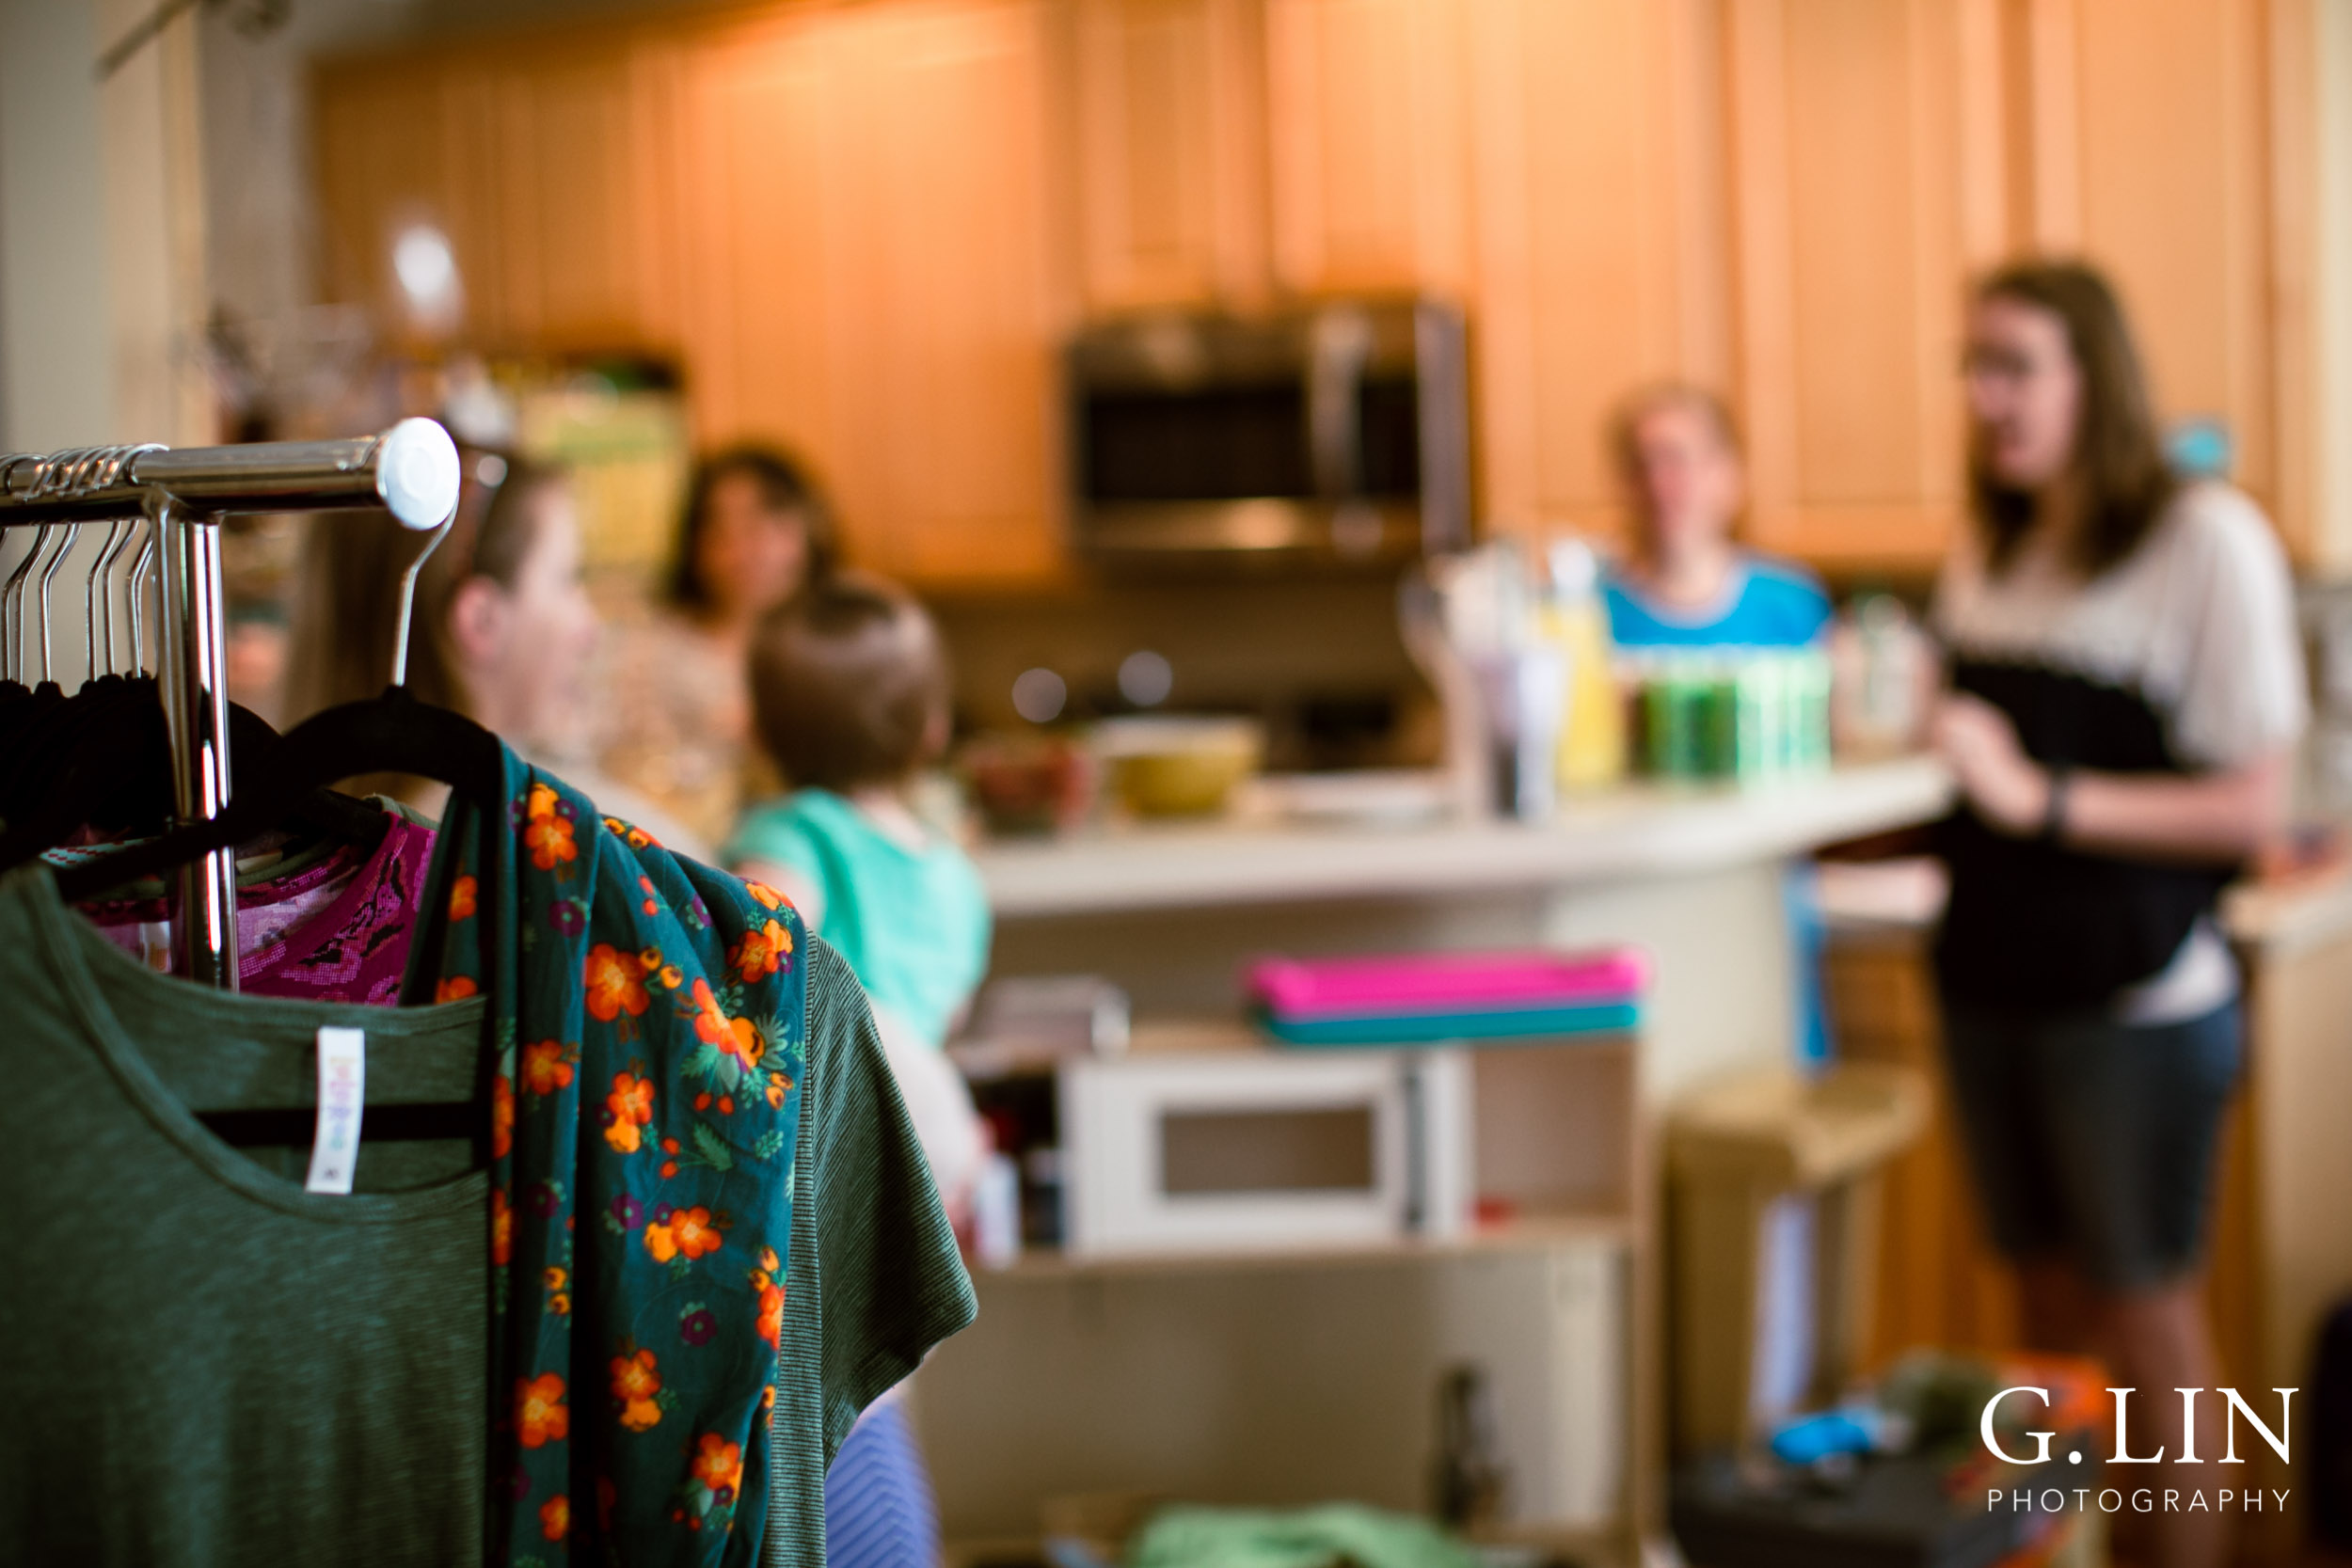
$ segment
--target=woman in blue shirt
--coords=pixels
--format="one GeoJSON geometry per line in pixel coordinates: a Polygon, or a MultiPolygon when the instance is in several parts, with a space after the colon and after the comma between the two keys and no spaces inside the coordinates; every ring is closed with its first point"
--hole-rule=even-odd
{"type": "Polygon", "coordinates": [[[1817,579],[1802,566],[1742,549],[1731,537],[1746,498],[1743,465],[1736,431],[1720,400],[1696,387],[1668,385],[1638,393],[1624,405],[1612,427],[1613,452],[1631,502],[1634,527],[1629,551],[1604,575],[1603,588],[1613,639],[1620,647],[1795,647],[1810,644],[1826,634],[1831,604],[1817,579]]]}
{"type": "MultiPolygon", "coordinates": [[[[1745,499],[1744,467],[1736,429],[1721,400],[1695,386],[1667,384],[1638,392],[1622,404],[1610,431],[1613,453],[1631,505],[1633,527],[1629,551],[1603,571],[1602,589],[1613,641],[1625,649],[1800,649],[1826,640],[1832,605],[1817,578],[1802,565],[1743,549],[1732,536],[1745,499]]],[[[1797,1008],[1796,1036],[1800,1056],[1817,1062],[1829,1054],[1820,963],[1823,930],[1811,866],[1796,862],[1784,879],[1797,1008]]]]}

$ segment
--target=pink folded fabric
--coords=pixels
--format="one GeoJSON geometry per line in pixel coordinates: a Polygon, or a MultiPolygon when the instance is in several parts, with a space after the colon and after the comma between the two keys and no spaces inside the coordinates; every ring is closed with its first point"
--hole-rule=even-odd
{"type": "Polygon", "coordinates": [[[1248,996],[1286,1019],[1445,1010],[1481,1010],[1622,1001],[1637,998],[1648,981],[1648,957],[1638,949],[1623,947],[1585,953],[1565,953],[1536,950],[1352,957],[1328,959],[1261,958],[1246,966],[1243,978],[1248,996]]]}

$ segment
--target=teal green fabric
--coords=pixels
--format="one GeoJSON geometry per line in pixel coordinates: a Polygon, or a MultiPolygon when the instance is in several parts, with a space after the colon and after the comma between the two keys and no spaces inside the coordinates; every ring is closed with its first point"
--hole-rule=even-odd
{"type": "Polygon", "coordinates": [[[1637,1002],[1611,1002],[1476,1011],[1386,1014],[1351,1017],[1281,1018],[1262,1007],[1251,1012],[1257,1025],[1284,1045],[1311,1049],[1423,1045],[1466,1040],[1504,1043],[1517,1039],[1547,1040],[1563,1037],[1624,1034],[1639,1028],[1642,1009],[1637,1002]]]}
{"type": "Polygon", "coordinates": [[[1179,1507],[1157,1513],[1130,1544],[1127,1568],[1475,1568],[1476,1557],[1425,1520],[1355,1505],[1336,1504],[1290,1513],[1179,1507]]]}
{"type": "Polygon", "coordinates": [[[914,1370],[930,1348],[973,1322],[977,1304],[860,988],[838,955],[820,937],[811,942],[809,1049],[795,1185],[806,1197],[796,1216],[774,1430],[781,1463],[776,1466],[765,1568],[824,1568],[824,1472],[860,1414],[872,1400],[914,1370]]]}
{"type": "Polygon", "coordinates": [[[12,1131],[0,1144],[0,1198],[9,1216],[8,1278],[0,1287],[0,1341],[24,1350],[0,1363],[0,1560],[131,1568],[362,1561],[405,1568],[482,1561],[490,1271],[484,1251],[490,1186],[467,1142],[362,1146],[353,1196],[306,1194],[307,1148],[232,1150],[197,1120],[195,1112],[307,1103],[315,1080],[316,1029],[330,1024],[366,1030],[371,1103],[467,1099],[478,1093],[484,1002],[398,1009],[223,995],[150,972],[62,906],[47,868],[30,864],[0,879],[0,977],[9,1022],[0,1037],[12,1131]]]}
{"type": "Polygon", "coordinates": [[[858,1409],[974,1315],[971,1289],[854,980],[764,892],[666,854],[543,776],[510,773],[508,831],[437,858],[437,895],[456,912],[439,965],[420,945],[411,981],[444,1005],[387,1009],[223,995],[148,973],[57,904],[47,871],[33,866],[0,881],[0,983],[9,988],[12,1028],[0,1035],[13,1103],[39,1125],[0,1143],[0,1189],[13,1220],[0,1336],[41,1354],[0,1359],[0,1540],[38,1547],[40,1560],[166,1564],[315,1562],[322,1554],[393,1566],[559,1560],[586,1537],[631,1560],[749,1560],[820,1568],[823,1465],[858,1409]],[[490,1135],[500,1186],[468,1143],[364,1144],[351,1197],[300,1190],[308,1149],[230,1149],[193,1112],[301,1104],[310,1099],[317,1028],[334,1023],[364,1030],[371,1105],[468,1098],[494,1077],[490,1135]],[[717,1031],[695,977],[724,1021],[765,1129],[745,1139],[713,1101],[690,1108],[725,1069],[703,1049],[717,1031]],[[635,1440],[653,1463],[657,1534],[630,1548],[621,1508],[638,1481],[625,1465],[592,1467],[635,1440]],[[599,1034],[630,1053],[620,1071],[654,1084],[635,1148],[628,1143],[599,1034]],[[513,976],[548,984],[579,1026],[578,1056],[538,1004],[485,1006],[513,976]],[[609,963],[596,991],[596,948],[654,938],[637,950],[634,991],[609,963]],[[504,1338],[494,1375],[492,1301],[506,1296],[502,1329],[532,1330],[520,1356],[504,1338]],[[769,1100],[796,1048],[813,1088],[769,1100]],[[726,1453],[726,1399],[745,1389],[744,1441],[726,1453]],[[550,1145],[571,1148],[574,1176],[534,1175],[550,1145]],[[565,1123],[553,1090],[605,1087],[565,1123]],[[552,1376],[562,1397],[518,1402],[516,1382],[552,1376]],[[576,939],[568,901],[600,889],[576,939]],[[609,1479],[615,1509],[610,1535],[598,1514],[609,1479]],[[515,1526],[485,1553],[488,1522],[515,1526]],[[787,1213],[789,1242],[759,1217],[787,1213]]]}
{"type": "MultiPolygon", "coordinates": [[[[614,1554],[629,1563],[751,1564],[760,1544],[769,1494],[770,1430],[788,1256],[805,995],[800,922],[776,895],[676,857],[507,751],[498,820],[461,798],[442,823],[427,907],[448,909],[434,1000],[486,995],[492,1077],[490,1228],[492,1436],[488,1481],[489,1561],[557,1568],[614,1554]]],[[[421,941],[411,957],[412,983],[428,956],[421,941]]]]}
{"type": "Polygon", "coordinates": [[[822,901],[817,927],[848,963],[873,1002],[887,1008],[933,1044],[944,1043],[953,1021],[986,974],[992,922],[983,884],[967,856],[943,838],[914,850],[879,830],[851,801],[828,790],[805,789],[753,808],[723,855],[732,865],[761,860],[789,868],[806,879],[822,901]]]}

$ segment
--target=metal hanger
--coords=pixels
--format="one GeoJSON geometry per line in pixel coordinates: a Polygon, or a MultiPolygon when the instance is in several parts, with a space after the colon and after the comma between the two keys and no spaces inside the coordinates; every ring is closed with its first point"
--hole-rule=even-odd
{"type": "Polygon", "coordinates": [[[51,592],[54,580],[60,566],[78,540],[83,527],[81,523],[69,523],[63,527],[61,544],[40,575],[39,585],[40,680],[43,685],[54,684],[51,628],[53,622],[51,592]]]}
{"type": "Polygon", "coordinates": [[[0,589],[0,641],[5,641],[5,648],[0,650],[7,678],[22,683],[25,668],[23,640],[24,597],[28,579],[48,545],[54,531],[54,525],[40,525],[28,551],[0,589]]]}
{"type": "Polygon", "coordinates": [[[116,566],[139,519],[124,517],[110,525],[108,536],[97,555],[91,570],[88,586],[89,608],[88,629],[93,653],[91,662],[91,676],[118,673],[114,609],[116,566]]]}
{"type": "Polygon", "coordinates": [[[144,609],[156,561],[158,526],[151,520],[142,518],[143,529],[142,543],[130,576],[128,596],[128,613],[131,646],[131,668],[135,673],[146,673],[149,669],[142,637],[144,609]]]}

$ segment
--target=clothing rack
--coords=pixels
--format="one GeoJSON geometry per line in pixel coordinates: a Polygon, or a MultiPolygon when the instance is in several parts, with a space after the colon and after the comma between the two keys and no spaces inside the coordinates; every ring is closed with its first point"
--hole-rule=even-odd
{"type": "MultiPolygon", "coordinates": [[[[175,808],[182,824],[217,817],[228,802],[230,776],[225,620],[218,523],[231,515],[358,510],[389,512],[403,527],[424,533],[442,528],[453,515],[459,488],[458,451],[447,432],[432,420],[406,419],[376,436],[343,439],[175,450],[151,444],[77,449],[42,455],[0,455],[0,528],[38,527],[41,533],[0,593],[0,645],[26,673],[24,597],[39,565],[41,675],[49,674],[49,584],[86,524],[112,525],[91,572],[88,616],[94,674],[102,647],[112,660],[114,570],[129,547],[132,527],[143,521],[145,537],[132,568],[128,596],[132,664],[146,668],[142,617],[149,576],[161,566],[156,671],[172,761],[175,808]],[[41,565],[54,531],[62,538],[41,565]]],[[[179,917],[172,925],[173,972],[233,991],[238,980],[235,851],[228,848],[210,853],[180,872],[179,917]]],[[[403,584],[402,643],[412,570],[403,584]]]]}

